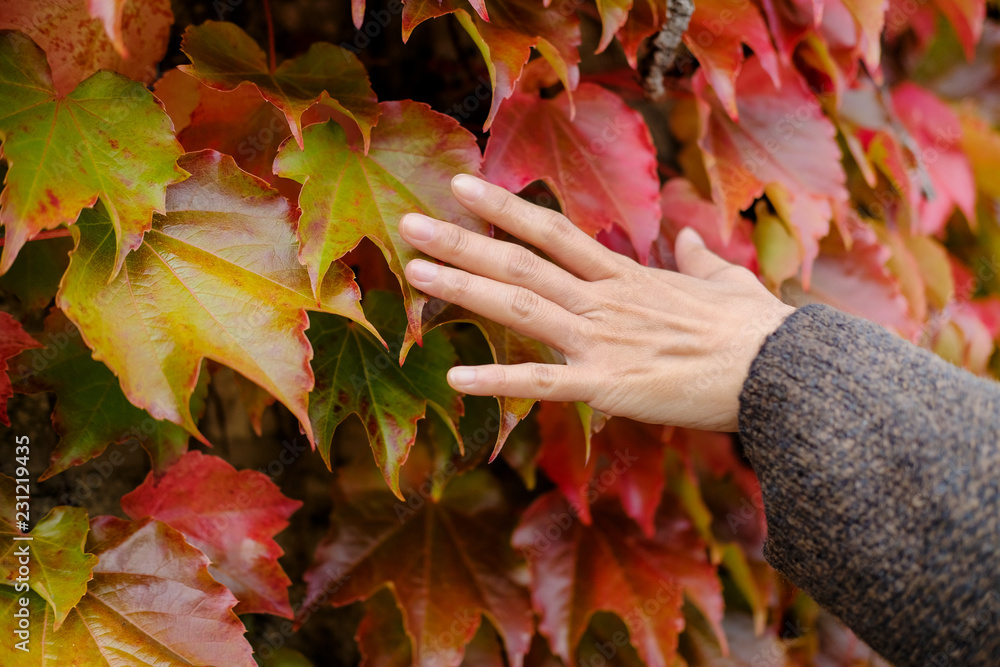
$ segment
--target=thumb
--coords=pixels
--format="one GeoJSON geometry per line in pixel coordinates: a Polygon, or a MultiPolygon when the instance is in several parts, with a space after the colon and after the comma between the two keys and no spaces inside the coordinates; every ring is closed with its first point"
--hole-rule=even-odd
{"type": "Polygon", "coordinates": [[[733,265],[712,252],[708,249],[700,235],[691,227],[686,227],[678,234],[675,244],[675,256],[680,273],[701,279],[709,280],[718,273],[733,265]]]}

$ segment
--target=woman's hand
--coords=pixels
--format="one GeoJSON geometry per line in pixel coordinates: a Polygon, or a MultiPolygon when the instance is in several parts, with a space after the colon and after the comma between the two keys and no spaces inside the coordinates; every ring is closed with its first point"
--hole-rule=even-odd
{"type": "Polygon", "coordinates": [[[426,293],[457,304],[555,348],[565,356],[566,364],[490,365],[452,368],[447,377],[456,390],[475,395],[500,395],[564,401],[582,401],[603,412],[648,422],[722,431],[737,430],[739,393],[762,342],[794,309],[778,300],[746,269],[732,265],[710,252],[691,228],[678,235],[675,252],[680,273],[646,267],[608,249],[577,228],[563,215],[527,202],[501,188],[464,174],[452,180],[454,196],[470,211],[545,252],[555,263],[547,261],[518,245],[493,239],[415,213],[404,216],[399,225],[400,234],[414,247],[453,266],[442,266],[422,260],[411,261],[404,270],[410,283],[426,293]]]}

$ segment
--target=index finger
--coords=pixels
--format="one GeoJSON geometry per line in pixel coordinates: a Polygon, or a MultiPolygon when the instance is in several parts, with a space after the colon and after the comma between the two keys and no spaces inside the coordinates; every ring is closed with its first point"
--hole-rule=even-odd
{"type": "Polygon", "coordinates": [[[608,249],[578,228],[562,214],[528,202],[500,187],[466,174],[459,174],[452,179],[452,189],[457,199],[472,212],[543,251],[565,269],[586,280],[600,280],[621,274],[627,259],[608,249]]]}

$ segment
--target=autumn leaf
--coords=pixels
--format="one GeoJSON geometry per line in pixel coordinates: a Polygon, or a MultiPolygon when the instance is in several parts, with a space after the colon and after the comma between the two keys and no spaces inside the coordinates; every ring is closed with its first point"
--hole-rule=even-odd
{"type": "Polygon", "coordinates": [[[686,227],[693,227],[701,236],[708,248],[729,262],[743,266],[757,273],[757,253],[752,241],[754,227],[742,216],[737,220],[735,226],[725,219],[723,210],[714,202],[704,199],[689,180],[682,178],[673,178],[666,182],[661,191],[661,206],[663,217],[660,236],[655,243],[665,239],[673,243],[680,231],[686,227]]]}
{"type": "Polygon", "coordinates": [[[893,89],[892,104],[901,122],[916,143],[920,154],[916,158],[919,162],[918,169],[926,170],[932,189],[930,193],[922,193],[921,183],[915,183],[910,191],[913,197],[923,196],[919,203],[919,219],[916,231],[929,235],[939,233],[956,206],[974,225],[976,196],[975,179],[968,157],[962,150],[963,128],[957,115],[936,96],[912,83],[906,82],[893,89]]]}
{"type": "MultiPolygon", "coordinates": [[[[458,322],[468,322],[476,325],[487,341],[495,363],[505,365],[527,363],[555,363],[559,361],[554,351],[544,344],[521,335],[510,329],[456,305],[436,299],[429,302],[423,313],[423,336],[443,325],[458,322]]],[[[501,414],[497,439],[490,458],[491,463],[498,456],[513,428],[528,415],[537,400],[517,397],[497,397],[501,414]]],[[[403,355],[407,354],[408,347],[404,344],[403,355]]]]}
{"type": "Polygon", "coordinates": [[[804,286],[808,288],[812,264],[818,252],[820,239],[828,233],[830,220],[847,199],[840,151],[835,138],[835,128],[822,112],[819,103],[796,72],[789,68],[780,68],[781,87],[775,86],[757,58],[748,58],[737,80],[736,91],[739,110],[739,123],[734,123],[716,96],[709,92],[707,79],[701,72],[695,76],[694,83],[701,122],[701,133],[698,140],[710,182],[713,200],[723,208],[730,233],[740,211],[746,209],[768,189],[768,198],[796,236],[800,250],[804,286]]]}
{"type": "Polygon", "coordinates": [[[399,497],[399,469],[407,457],[416,437],[418,421],[423,418],[428,407],[439,413],[457,437],[457,421],[463,410],[461,398],[448,384],[445,378],[448,369],[457,363],[456,353],[442,331],[424,335],[423,346],[412,350],[401,367],[397,360],[398,351],[404,340],[407,326],[400,301],[388,292],[372,291],[365,296],[365,311],[371,323],[391,341],[389,348],[347,319],[317,314],[310,317],[309,338],[315,352],[313,367],[317,384],[311,395],[309,412],[320,453],[329,468],[331,439],[337,427],[351,414],[356,414],[364,425],[377,464],[391,490],[399,497]]]}
{"type": "Polygon", "coordinates": [[[510,545],[511,514],[499,486],[488,471],[481,470],[453,479],[439,501],[419,495],[415,490],[407,489],[420,504],[399,501],[384,489],[360,493],[335,506],[330,533],[320,544],[305,578],[308,586],[303,608],[310,608],[317,599],[326,599],[336,606],[370,598],[386,585],[393,592],[402,614],[415,665],[430,667],[457,667],[462,661],[465,648],[486,616],[502,638],[511,666],[520,667],[530,644],[534,624],[527,592],[518,581],[517,563],[510,545]]]}
{"type": "Polygon", "coordinates": [[[403,5],[403,38],[405,42],[416,27],[424,21],[453,13],[482,54],[490,74],[493,90],[491,105],[483,130],[491,127],[503,102],[513,94],[533,48],[550,64],[567,90],[575,90],[579,81],[579,46],[581,42],[580,24],[575,11],[567,11],[557,3],[539,3],[532,0],[490,0],[491,13],[488,22],[478,15],[471,15],[461,0],[411,0],[403,5]]]}
{"type": "MultiPolygon", "coordinates": [[[[147,412],[132,405],[124,395],[117,379],[105,365],[93,359],[91,351],[82,340],[78,329],[59,310],[53,310],[45,320],[45,330],[39,338],[44,341],[44,348],[36,352],[24,352],[12,361],[16,390],[22,393],[55,392],[56,404],[52,415],[53,425],[61,439],[52,454],[49,466],[38,480],[43,481],[74,466],[79,465],[102,454],[109,444],[136,442],[144,447],[150,455],[154,471],[161,472],[181,456],[187,448],[189,434],[174,423],[155,420],[147,412]]],[[[195,391],[192,400],[192,414],[200,415],[204,407],[207,385],[195,391]]]]}
{"type": "Polygon", "coordinates": [[[779,53],[784,63],[788,64],[791,60],[794,51],[799,42],[819,24],[823,12],[824,4],[815,0],[761,0],[761,4],[779,53]]]}
{"type": "Polygon", "coordinates": [[[964,50],[967,59],[972,60],[983,31],[983,24],[986,17],[986,0],[935,0],[935,3],[955,32],[964,50]]]}
{"type": "Polygon", "coordinates": [[[962,129],[961,148],[970,161],[978,191],[1000,201],[1000,132],[992,128],[987,121],[976,112],[971,104],[967,104],[959,109],[959,117],[962,129]]]}
{"type": "Polygon", "coordinates": [[[172,421],[203,441],[189,407],[203,357],[226,364],[273,395],[291,410],[312,442],[306,398],[313,385],[310,347],[304,332],[307,325],[306,309],[342,314],[368,327],[358,303],[359,293],[350,270],[339,263],[328,273],[324,299],[317,304],[305,270],[298,263],[294,232],[295,216],[287,201],[263,182],[238,169],[231,158],[209,151],[184,156],[179,164],[193,176],[167,190],[167,215],[157,217],[142,246],[129,256],[120,274],[108,283],[113,252],[107,215],[101,210],[86,211],[73,229],[77,244],[56,302],[81,331],[88,348],[118,376],[125,394],[133,404],[148,411],[154,418],[172,421]]]}
{"type": "Polygon", "coordinates": [[[280,144],[292,134],[284,114],[265,99],[252,83],[243,83],[231,91],[220,91],[179,70],[170,71],[155,84],[154,93],[163,103],[174,124],[178,140],[187,152],[209,149],[230,155],[241,169],[266,181],[293,202],[297,200],[300,185],[293,181],[275,176],[271,169],[280,144]]]}
{"type": "MultiPolygon", "coordinates": [[[[255,666],[250,645],[243,637],[245,629],[231,609],[236,602],[231,593],[208,574],[206,557],[185,541],[182,535],[165,524],[151,519],[129,522],[111,516],[92,519],[86,549],[99,559],[85,593],[57,632],[53,629],[53,616],[40,598],[29,592],[31,662],[25,662],[23,653],[17,652],[9,641],[0,644],[0,663],[17,665],[74,664],[100,667],[124,664],[209,665],[255,666]]],[[[7,587],[0,587],[0,612],[12,617],[20,595],[7,587]]]]}
{"type": "Polygon", "coordinates": [[[618,96],[596,85],[584,83],[574,92],[575,116],[567,93],[550,100],[518,92],[503,106],[493,125],[485,153],[483,170],[487,180],[517,193],[534,181],[541,180],[553,190],[565,215],[587,233],[594,235],[617,224],[626,230],[641,260],[645,260],[653,239],[658,235],[660,216],[656,154],[649,130],[640,114],[626,106],[618,96]]]}
{"type": "Polygon", "coordinates": [[[30,588],[47,602],[52,608],[54,630],[58,630],[63,624],[71,610],[78,604],[86,592],[98,559],[96,555],[84,552],[84,545],[89,529],[86,509],[60,506],[53,509],[33,527],[28,536],[30,540],[18,540],[24,534],[12,525],[0,523],[0,579],[12,587],[18,579],[29,582],[30,588]],[[27,565],[31,573],[26,577],[21,577],[18,563],[27,565]],[[18,554],[29,553],[26,561],[18,554]]]}
{"type": "Polygon", "coordinates": [[[513,544],[523,552],[531,567],[533,604],[540,615],[539,628],[557,656],[572,665],[576,649],[595,611],[611,611],[625,621],[631,643],[649,667],[670,667],[676,663],[678,636],[685,625],[681,609],[686,595],[714,625],[721,622],[723,607],[720,584],[713,566],[707,561],[705,546],[692,529],[688,520],[670,515],[669,508],[660,509],[654,537],[646,537],[615,503],[604,499],[592,505],[590,526],[577,519],[568,501],[558,492],[551,492],[538,499],[525,512],[513,538],[513,544]]]}
{"type": "Polygon", "coordinates": [[[542,444],[537,460],[538,465],[556,485],[585,524],[591,525],[590,505],[604,497],[617,497],[628,515],[649,535],[653,535],[655,517],[662,493],[665,487],[664,458],[669,431],[662,426],[645,424],[622,418],[609,419],[602,429],[590,437],[589,457],[585,445],[587,434],[575,404],[542,402],[537,417],[542,444]]]}
{"type": "Polygon", "coordinates": [[[13,32],[0,41],[0,138],[9,169],[0,199],[0,219],[6,231],[0,273],[7,272],[24,243],[42,231],[74,223],[81,210],[100,199],[114,228],[117,250],[112,262],[115,275],[128,253],[139,246],[155,212],[163,212],[165,187],[182,179],[183,173],[174,163],[182,151],[172,133],[169,119],[144,86],[109,72],[97,72],[65,96],[54,90],[44,53],[24,35],[13,32]]]}
{"type": "Polygon", "coordinates": [[[68,265],[68,256],[73,247],[72,239],[63,237],[36,240],[27,244],[19,251],[18,258],[4,275],[0,277],[0,288],[15,295],[25,308],[32,311],[42,311],[54,299],[60,281],[68,265]]]}
{"type": "Polygon", "coordinates": [[[479,174],[481,154],[474,137],[459,126],[456,120],[434,111],[427,105],[411,101],[381,103],[382,119],[373,133],[370,149],[366,156],[360,147],[350,144],[344,131],[337,123],[314,124],[305,129],[306,149],[301,151],[293,142],[287,142],[278,153],[274,173],[303,183],[299,201],[302,212],[298,232],[302,245],[298,257],[307,268],[318,297],[323,298],[321,283],[330,265],[367,237],[380,248],[402,289],[408,320],[407,341],[420,342],[421,312],[427,297],[404,280],[403,267],[412,259],[423,256],[398,236],[398,221],[405,213],[418,212],[485,233],[489,226],[471,214],[452,197],[449,180],[458,173],[479,174]]]}
{"type": "Polygon", "coordinates": [[[0,311],[0,422],[9,427],[11,423],[7,412],[7,403],[13,394],[11,380],[8,374],[8,367],[11,359],[26,350],[43,347],[40,343],[35,340],[24,331],[19,322],[8,313],[0,311]]]}
{"type": "Polygon", "coordinates": [[[227,587],[239,600],[235,613],[266,613],[293,618],[287,590],[291,582],[277,561],[283,552],[272,537],[287,527],[289,517],[302,505],[301,501],[286,498],[265,474],[250,470],[238,471],[222,458],[190,451],[158,478],[151,472],[139,487],[122,497],[122,510],[133,519],[150,516],[163,522],[183,534],[189,543],[206,555],[211,562],[209,570],[214,579],[227,587]]]}
{"type": "Polygon", "coordinates": [[[648,38],[658,33],[662,26],[666,17],[667,9],[665,0],[634,0],[626,19],[617,33],[618,38],[630,67],[634,70],[638,68],[638,51],[648,38]]]}
{"type": "Polygon", "coordinates": [[[313,43],[305,55],[282,62],[273,72],[269,67],[266,55],[252,38],[233,23],[208,21],[198,26],[190,26],[185,30],[181,47],[192,63],[178,68],[208,85],[222,91],[232,91],[245,81],[252,83],[264,98],[283,112],[299,147],[303,147],[302,114],[317,102],[343,114],[356,124],[362,135],[367,150],[372,129],[378,121],[380,109],[364,67],[355,54],[345,48],[322,42],[313,43]]]}
{"type": "Polygon", "coordinates": [[[776,54],[764,19],[758,6],[751,2],[734,2],[730,0],[699,0],[695,5],[688,28],[683,37],[684,43],[704,69],[705,76],[725,109],[735,121],[738,117],[735,84],[744,60],[743,45],[749,46],[758,57],[760,66],[768,76],[775,87],[780,87],[781,82],[776,54]]]}
{"type": "Polygon", "coordinates": [[[156,67],[166,53],[173,17],[170,0],[49,0],[43,2],[22,2],[18,0],[0,0],[0,30],[10,29],[24,32],[44,51],[51,69],[55,90],[61,95],[69,94],[81,82],[99,70],[111,70],[143,84],[151,84],[158,74],[156,67]]]}

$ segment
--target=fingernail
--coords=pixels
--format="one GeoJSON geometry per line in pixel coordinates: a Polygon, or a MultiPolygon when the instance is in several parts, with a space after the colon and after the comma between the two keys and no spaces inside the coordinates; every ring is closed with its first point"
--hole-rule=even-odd
{"type": "Polygon", "coordinates": [[[399,229],[404,235],[416,240],[423,241],[430,241],[433,237],[435,225],[433,221],[426,217],[419,214],[411,214],[404,215],[400,222],[399,229]]]}
{"type": "Polygon", "coordinates": [[[688,243],[693,243],[700,246],[705,246],[704,241],[699,233],[692,227],[686,227],[680,231],[679,236],[688,236],[688,243]]]}
{"type": "Polygon", "coordinates": [[[469,175],[462,174],[454,177],[452,181],[452,186],[455,193],[468,200],[478,200],[483,194],[485,189],[483,183],[478,179],[469,175]]]}
{"type": "Polygon", "coordinates": [[[467,386],[472,384],[476,378],[476,370],[471,367],[454,367],[448,373],[448,380],[452,385],[467,386]]]}
{"type": "Polygon", "coordinates": [[[438,266],[433,263],[418,259],[410,262],[407,267],[408,269],[407,273],[411,280],[428,283],[434,280],[438,273],[438,266]]]}

